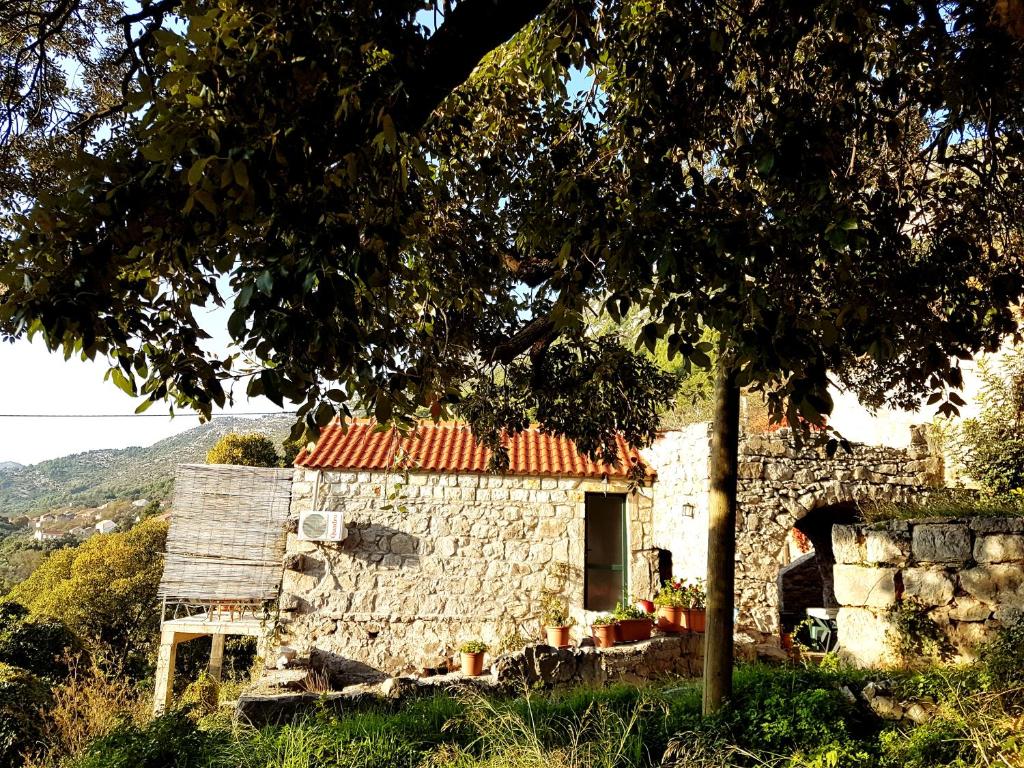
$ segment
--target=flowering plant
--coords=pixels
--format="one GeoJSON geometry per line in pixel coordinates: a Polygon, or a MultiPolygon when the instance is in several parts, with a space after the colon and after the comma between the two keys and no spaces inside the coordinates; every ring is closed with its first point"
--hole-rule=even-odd
{"type": "Polygon", "coordinates": [[[678,579],[669,579],[664,582],[664,584],[654,599],[654,604],[659,607],[671,607],[684,608],[689,606],[686,583],[678,579]]]}
{"type": "Polygon", "coordinates": [[[591,622],[592,626],[606,626],[616,624],[616,618],[614,615],[607,613],[603,613],[594,617],[591,622]]]}
{"type": "Polygon", "coordinates": [[[702,579],[698,579],[692,584],[688,585],[685,589],[687,603],[690,608],[699,609],[704,609],[706,605],[706,590],[702,579]]]}
{"type": "Polygon", "coordinates": [[[617,603],[612,615],[619,621],[630,620],[650,619],[652,617],[640,608],[633,605],[624,606],[620,603],[617,603]]]}

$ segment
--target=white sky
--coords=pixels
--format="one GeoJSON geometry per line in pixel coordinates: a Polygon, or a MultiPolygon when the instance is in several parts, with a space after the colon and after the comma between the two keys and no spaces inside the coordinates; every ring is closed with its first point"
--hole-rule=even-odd
{"type": "MultiPolygon", "coordinates": [[[[111,382],[102,380],[109,366],[105,360],[85,362],[75,357],[65,362],[61,353],[50,354],[41,341],[20,340],[12,344],[0,344],[0,414],[132,414],[140,401],[125,394],[111,382]]],[[[167,416],[168,406],[156,402],[143,416],[129,416],[121,418],[10,418],[0,415],[0,460],[29,464],[52,458],[95,449],[147,445],[199,425],[199,418],[190,411],[177,411],[173,418],[167,416]]],[[[275,412],[281,410],[265,398],[246,399],[244,382],[235,385],[236,404],[222,412],[275,412]]],[[[201,322],[214,337],[210,343],[211,348],[225,348],[228,341],[224,326],[228,311],[217,309],[206,312],[201,322]]]]}

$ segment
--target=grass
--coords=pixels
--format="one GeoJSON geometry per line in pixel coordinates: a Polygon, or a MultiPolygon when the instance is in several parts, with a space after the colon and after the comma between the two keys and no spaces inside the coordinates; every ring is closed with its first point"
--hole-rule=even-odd
{"type": "Polygon", "coordinates": [[[987,516],[1000,517],[1024,517],[1024,494],[1005,494],[1001,495],[981,494],[969,490],[947,489],[932,494],[923,500],[911,502],[877,501],[862,505],[861,511],[868,522],[880,522],[892,520],[905,520],[923,518],[942,518],[987,516]]]}
{"type": "Polygon", "coordinates": [[[199,718],[181,710],[146,724],[125,724],[98,739],[79,758],[51,764],[51,768],[455,768],[743,768],[977,768],[981,766],[1024,767],[1024,680],[1021,676],[1022,630],[993,659],[994,666],[939,668],[919,673],[892,673],[894,690],[900,698],[930,697],[935,707],[935,720],[923,726],[879,720],[855,695],[873,675],[832,663],[819,668],[743,666],[734,675],[734,704],[714,718],[700,718],[700,688],[693,683],[577,689],[558,693],[527,691],[515,699],[496,699],[477,694],[442,695],[340,715],[323,708],[284,726],[257,728],[236,726],[223,714],[199,718]]]}

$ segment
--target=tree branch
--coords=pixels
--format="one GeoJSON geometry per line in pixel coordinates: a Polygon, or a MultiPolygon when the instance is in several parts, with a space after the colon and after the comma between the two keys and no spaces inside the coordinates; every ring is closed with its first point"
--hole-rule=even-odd
{"type": "Polygon", "coordinates": [[[445,16],[445,20],[427,42],[422,60],[416,71],[410,74],[407,84],[408,103],[396,111],[396,122],[404,131],[415,131],[426,123],[431,114],[452,91],[466,80],[483,57],[492,50],[505,42],[548,7],[552,0],[463,0],[445,16]]]}

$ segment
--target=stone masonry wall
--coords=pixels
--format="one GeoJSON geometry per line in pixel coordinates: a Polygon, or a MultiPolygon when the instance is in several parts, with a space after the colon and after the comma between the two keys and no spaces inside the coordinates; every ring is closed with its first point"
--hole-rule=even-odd
{"type": "Polygon", "coordinates": [[[653,497],[653,546],[671,552],[673,577],[690,579],[703,577],[706,571],[707,551],[707,525],[709,494],[710,425],[705,422],[662,434],[652,446],[643,453],[645,459],[659,474],[651,490],[653,497]]]}
{"type": "MultiPolygon", "coordinates": [[[[927,444],[922,429],[914,430],[909,450],[854,444],[852,454],[841,450],[831,459],[823,447],[808,440],[798,447],[789,428],[768,433],[746,434],[741,438],[739,464],[736,575],[737,627],[760,642],[779,636],[778,577],[780,567],[789,564],[787,538],[791,529],[811,512],[838,505],[877,500],[906,501],[941,483],[942,464],[927,444]]],[[[689,579],[705,577],[706,569],[708,494],[709,424],[696,424],[679,432],[666,434],[646,454],[659,477],[654,487],[654,545],[671,550],[675,576],[689,579]]]]}
{"type": "MultiPolygon", "coordinates": [[[[517,625],[532,634],[539,631],[539,599],[545,584],[558,587],[551,570],[568,565],[565,593],[581,627],[587,623],[583,605],[584,503],[586,492],[625,492],[625,486],[584,479],[464,474],[410,473],[407,477],[379,472],[324,471],[297,469],[293,486],[292,515],[313,508],[313,493],[320,492],[316,507],[345,510],[348,538],[337,544],[304,542],[289,534],[281,599],[280,642],[292,646],[340,680],[390,675],[432,667],[454,654],[462,641],[478,637],[492,644],[517,625]],[[389,510],[386,500],[396,481],[406,483],[389,510]]],[[[629,577],[631,590],[648,592],[653,588],[649,555],[652,524],[650,497],[642,494],[628,494],[627,512],[631,557],[629,577]]]]}
{"type": "Polygon", "coordinates": [[[871,525],[836,526],[833,530],[833,546],[837,561],[834,569],[836,596],[841,605],[837,620],[841,652],[855,663],[871,666],[899,663],[889,641],[891,610],[900,601],[915,606],[937,624],[955,656],[963,660],[973,659],[977,648],[997,630],[1024,617],[1024,518],[973,517],[969,518],[895,521],[871,525]]]}

